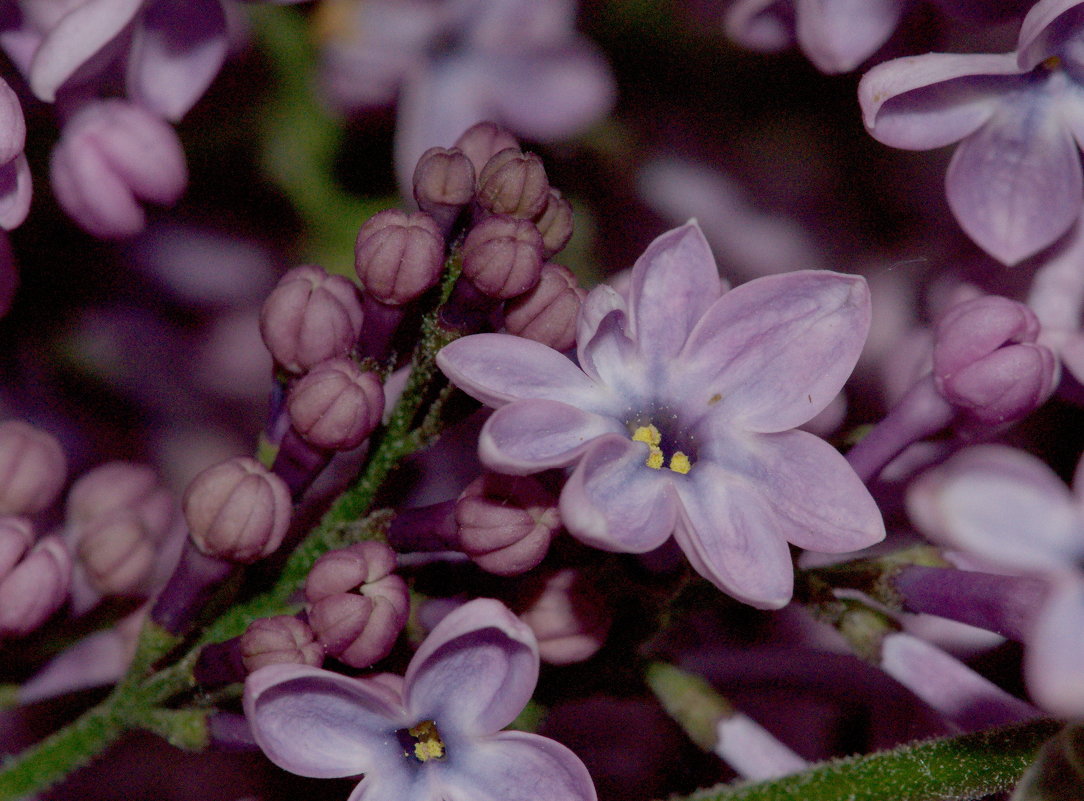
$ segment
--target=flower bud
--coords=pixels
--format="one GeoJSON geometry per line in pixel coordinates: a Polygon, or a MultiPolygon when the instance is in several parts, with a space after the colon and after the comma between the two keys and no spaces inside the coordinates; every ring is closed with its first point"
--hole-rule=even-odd
{"type": "Polygon", "coordinates": [[[933,357],[933,373],[938,392],[950,403],[962,409],[976,421],[988,424],[999,424],[1019,419],[1031,413],[1049,398],[1057,384],[1059,364],[1050,349],[1037,343],[1040,327],[1034,312],[1023,304],[998,296],[985,296],[960,303],[950,309],[936,324],[933,357]]]}
{"type": "Polygon", "coordinates": [[[0,78],[0,228],[10,230],[20,225],[25,219],[29,210],[32,193],[32,182],[28,162],[24,150],[26,129],[24,115],[17,95],[4,80],[0,78]]]}
{"type": "Polygon", "coordinates": [[[316,642],[311,627],[294,617],[285,615],[258,619],[252,622],[241,637],[240,648],[243,665],[249,673],[267,665],[276,664],[297,664],[318,667],[322,665],[324,657],[323,648],[316,642]]]}
{"type": "Polygon", "coordinates": [[[485,219],[471,229],[462,247],[463,275],[482,293],[492,298],[507,299],[524,293],[537,283],[542,266],[542,238],[536,227],[528,221],[500,215],[493,215],[485,219]]]}
{"type": "Polygon", "coordinates": [[[518,575],[537,566],[545,556],[552,538],[561,525],[556,498],[534,478],[487,473],[469,484],[456,503],[455,518],[459,528],[460,549],[485,571],[504,576],[518,575]]]}
{"type": "Polygon", "coordinates": [[[268,555],[279,547],[289,526],[291,510],[290,492],[285,483],[253,459],[246,457],[235,457],[205,470],[195,477],[186,490],[183,500],[183,509],[193,543],[206,555],[235,562],[250,563],[268,555]]]}
{"type": "Polygon", "coordinates": [[[66,519],[69,526],[83,526],[121,510],[129,510],[137,514],[151,539],[157,541],[163,537],[174,518],[175,502],[169,491],[159,483],[158,476],[150,466],[134,463],[117,461],[104,464],[87,471],[72,484],[66,498],[66,519]]]}
{"type": "Polygon", "coordinates": [[[490,212],[530,220],[541,214],[549,198],[549,184],[541,159],[533,153],[523,153],[517,148],[508,148],[497,153],[487,162],[478,177],[477,200],[480,206],[490,212]]]}
{"type": "Polygon", "coordinates": [[[70,554],[60,537],[50,536],[41,540],[0,583],[0,636],[22,636],[38,628],[55,613],[67,598],[71,582],[72,566],[70,554]]]}
{"type": "Polygon", "coordinates": [[[344,277],[328,274],[317,265],[303,265],[286,273],[264,303],[260,318],[260,330],[265,343],[277,363],[290,372],[299,373],[326,359],[346,355],[354,346],[361,331],[363,312],[356,287],[344,277]]]}
{"type": "Polygon", "coordinates": [[[442,233],[431,217],[423,212],[410,214],[398,209],[390,209],[376,214],[364,223],[359,231],[355,247],[355,268],[363,290],[381,303],[397,306],[415,300],[437,283],[443,269],[445,244],[442,233]]]}
{"type": "Polygon", "coordinates": [[[19,561],[34,544],[34,530],[30,522],[23,518],[11,516],[0,517],[0,581],[7,576],[19,561]]]}
{"type": "Polygon", "coordinates": [[[419,158],[413,177],[413,193],[420,209],[432,216],[442,232],[448,233],[461,212],[475,196],[475,169],[467,155],[457,148],[432,147],[419,158]]]}
{"type": "Polygon", "coordinates": [[[358,446],[368,437],[380,422],[384,407],[383,387],[377,375],[370,371],[362,372],[350,358],[337,358],[320,363],[290,387],[287,406],[293,427],[308,442],[317,447],[335,450],[347,450],[358,446]]]}
{"type": "Polygon", "coordinates": [[[505,326],[509,333],[538,341],[560,351],[566,350],[575,344],[576,322],[586,291],[580,287],[576,278],[567,268],[551,262],[543,264],[538,284],[526,293],[506,304],[504,318],[505,326]]]}
{"type": "Polygon", "coordinates": [[[309,621],[317,638],[328,654],[353,667],[368,667],[386,656],[390,651],[409,614],[409,595],[405,582],[392,572],[396,566],[396,557],[389,547],[382,543],[368,541],[324,554],[314,565],[306,581],[305,595],[309,605],[309,621]]]}
{"type": "Polygon", "coordinates": [[[519,144],[515,137],[508,131],[492,122],[484,121],[474,125],[462,133],[453,146],[463,152],[471,162],[476,175],[480,173],[486,164],[496,153],[509,148],[519,148],[519,144]]]}
{"type": "Polygon", "coordinates": [[[0,514],[24,515],[38,513],[54,502],[65,482],[67,470],[66,460],[59,442],[54,436],[25,422],[13,419],[0,423],[0,514]]]}
{"type": "Polygon", "coordinates": [[[127,510],[119,510],[111,514],[96,518],[86,525],[78,541],[76,554],[93,589],[102,595],[133,596],[143,593],[153,570],[156,554],[153,540],[136,514],[127,510]]]}
{"type": "Polygon", "coordinates": [[[551,664],[562,665],[587,660],[604,644],[611,622],[611,616],[600,593],[584,580],[582,575],[574,569],[562,569],[545,578],[540,589],[532,588],[533,599],[520,617],[533,631],[538,641],[540,657],[551,664]]]}
{"type": "Polygon", "coordinates": [[[51,180],[59,204],[80,226],[95,236],[110,238],[131,236],[142,230],[146,221],[141,200],[167,206],[179,199],[187,184],[187,170],[180,141],[169,124],[137,105],[118,99],[89,102],[68,120],[51,157],[51,180]]]}
{"type": "Polygon", "coordinates": [[[551,187],[542,211],[533,219],[543,238],[543,252],[544,258],[550,258],[564,248],[572,237],[574,216],[571,204],[563,198],[559,190],[551,187]]]}

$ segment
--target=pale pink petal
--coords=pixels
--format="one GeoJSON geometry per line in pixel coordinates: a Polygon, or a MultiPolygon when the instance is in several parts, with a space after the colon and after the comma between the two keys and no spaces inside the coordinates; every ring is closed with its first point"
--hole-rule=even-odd
{"type": "Polygon", "coordinates": [[[463,760],[456,770],[442,773],[442,782],[448,793],[446,797],[455,801],[594,801],[596,796],[593,784],[585,766],[568,748],[550,739],[526,732],[510,731],[500,733],[490,740],[479,742],[463,754],[463,760]]]}
{"type": "Polygon", "coordinates": [[[536,640],[530,628],[498,601],[483,598],[474,600],[453,610],[438,623],[416,652],[405,674],[404,701],[413,719],[436,721],[439,728],[453,739],[491,734],[510,724],[531,697],[538,678],[539,660],[536,640]]]}
{"type": "Polygon", "coordinates": [[[949,204],[962,228],[983,249],[1006,265],[1013,265],[1051,244],[1067,231],[1079,215],[1083,190],[1079,148],[1057,114],[1049,113],[1048,100],[1044,94],[1028,93],[1002,105],[986,125],[963,141],[954,154],[946,176],[946,187],[949,204]]]}
{"type": "Polygon", "coordinates": [[[795,34],[794,6],[784,0],[736,0],[727,9],[724,23],[727,34],[741,45],[750,49],[767,52],[776,52],[784,49],[794,42],[795,34]]]}
{"type": "Polygon", "coordinates": [[[1084,617],[1084,584],[1077,575],[1056,581],[1034,624],[1025,654],[1025,673],[1029,694],[1047,712],[1069,718],[1079,718],[1084,715],[1084,672],[1081,668],[1084,663],[1084,628],[1080,625],[1084,617]]]}
{"type": "Polygon", "coordinates": [[[29,210],[32,197],[32,178],[25,154],[20,153],[14,159],[0,167],[0,226],[6,230],[11,230],[18,226],[25,220],[29,210]]]}
{"type": "Polygon", "coordinates": [[[261,668],[250,674],[245,683],[244,709],[257,744],[276,765],[295,774],[317,778],[345,777],[385,767],[386,774],[399,774],[383,763],[402,757],[393,732],[414,723],[403,718],[403,709],[396,694],[379,682],[367,682],[317,668],[291,664],[278,664],[261,668]]]}
{"type": "Polygon", "coordinates": [[[220,69],[225,59],[229,45],[225,14],[220,0],[153,0],[147,5],[134,33],[128,58],[127,87],[129,97],[173,122],[179,120],[203,94],[220,69]]]}
{"type": "Polygon", "coordinates": [[[677,483],[681,512],[675,536],[690,562],[699,573],[725,592],[743,602],[759,608],[772,609],[780,608],[789,602],[793,589],[793,570],[790,552],[784,537],[791,527],[790,521],[783,521],[757,488],[751,486],[743,476],[730,473],[702,459],[695,464],[686,481],[677,483]]]}
{"type": "Polygon", "coordinates": [[[596,438],[608,433],[625,433],[620,424],[611,417],[605,417],[585,411],[558,401],[538,400],[526,400],[500,408],[488,419],[479,436],[479,455],[482,462],[492,469],[506,474],[525,475],[552,468],[568,466],[578,459],[596,438]]]}
{"type": "Polygon", "coordinates": [[[543,344],[513,335],[485,333],[464,337],[444,347],[436,357],[437,364],[454,384],[486,405],[496,408],[520,399],[541,399],[556,400],[586,409],[607,408],[613,402],[607,397],[613,393],[595,383],[567,357],[543,344]]]}
{"type": "Polygon", "coordinates": [[[822,71],[828,73],[842,73],[851,71],[868,58],[890,37],[899,21],[906,0],[796,0],[796,34],[803,53],[822,71]]]}
{"type": "Polygon", "coordinates": [[[852,372],[869,330],[871,309],[868,286],[863,278],[824,271],[799,271],[761,278],[737,287],[721,297],[701,319],[671,372],[671,382],[682,389],[687,425],[707,414],[729,420],[750,431],[769,432],[791,429],[814,417],[832,401],[852,372]]]}
{"type": "Polygon", "coordinates": [[[32,90],[42,101],[53,102],[58,89],[81,68],[124,33],[144,4],[145,0],[88,0],[61,18],[55,27],[50,30],[33,57],[28,78],[32,90]]]}
{"type": "Polygon", "coordinates": [[[940,147],[962,139],[982,126],[996,111],[1006,91],[1014,86],[1021,71],[1017,68],[1014,54],[993,55],[977,54],[928,54],[896,59],[876,66],[864,75],[859,85],[858,95],[866,128],[878,141],[894,147],[918,150],[940,147]]]}
{"type": "Polygon", "coordinates": [[[609,551],[640,553],[659,547],[673,532],[677,513],[673,472],[649,468],[645,463],[648,453],[647,445],[633,441],[627,436],[612,434],[596,439],[566,482],[560,497],[560,510],[562,522],[574,536],[592,546],[609,551]]]}
{"type": "Polygon", "coordinates": [[[663,234],[649,245],[633,267],[630,306],[636,342],[650,365],[663,365],[676,357],[699,320],[722,293],[723,288],[711,250],[698,225],[693,221],[663,234]]]}
{"type": "Polygon", "coordinates": [[[1063,47],[1066,39],[1079,34],[1079,26],[1081,19],[1081,0],[1039,0],[1028,12],[1021,24],[1017,42],[1017,53],[1019,66],[1023,70],[1031,70],[1063,47]],[[1059,17],[1077,8],[1077,13],[1066,19],[1058,21],[1059,17]]]}

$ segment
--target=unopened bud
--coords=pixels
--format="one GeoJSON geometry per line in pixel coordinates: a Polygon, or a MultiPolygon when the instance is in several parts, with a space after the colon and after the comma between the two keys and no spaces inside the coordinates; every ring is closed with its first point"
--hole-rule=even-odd
{"type": "Polygon", "coordinates": [[[161,484],[155,471],[147,465],[118,461],[104,464],[87,471],[72,484],[66,499],[66,520],[69,525],[82,526],[120,510],[130,510],[138,514],[152,540],[161,540],[175,516],[175,502],[169,491],[161,484]]]}
{"type": "Polygon", "coordinates": [[[1046,346],[1036,343],[1041,326],[1033,311],[1023,304],[998,296],[985,296],[960,303],[950,309],[936,324],[933,357],[933,374],[938,391],[948,402],[962,409],[977,422],[998,424],[1020,419],[1033,411],[1048,399],[1056,386],[1059,367],[1054,354],[1046,346]]]}
{"type": "Polygon", "coordinates": [[[8,420],[0,423],[0,514],[24,515],[37,513],[48,507],[57,497],[66,479],[67,468],[65,456],[58,440],[50,434],[20,420],[8,420]]]}
{"type": "Polygon", "coordinates": [[[540,342],[560,351],[568,350],[575,342],[576,323],[586,292],[580,287],[576,278],[566,267],[549,262],[543,265],[538,284],[526,293],[508,303],[505,308],[504,323],[509,333],[540,342]]]}
{"type": "Polygon", "coordinates": [[[519,616],[533,631],[537,639],[541,659],[552,664],[563,665],[582,661],[591,657],[605,641],[611,622],[611,615],[601,594],[585,581],[580,573],[573,569],[562,569],[545,578],[541,588],[531,590],[535,594],[530,604],[519,616]]]}
{"type": "Polygon", "coordinates": [[[49,536],[41,540],[0,583],[0,636],[23,636],[38,628],[55,613],[67,598],[71,582],[72,566],[71,557],[63,541],[58,536],[49,536]]]}
{"type": "Polygon", "coordinates": [[[154,566],[156,551],[153,541],[135,513],[122,510],[95,519],[85,526],[77,544],[77,557],[83,566],[91,586],[102,595],[130,596],[139,595],[145,588],[154,566]]]}
{"type": "Polygon", "coordinates": [[[383,387],[377,375],[370,371],[361,371],[352,359],[339,358],[320,363],[290,387],[287,405],[293,427],[307,442],[318,447],[334,450],[348,450],[361,444],[372,432],[380,422],[384,407],[383,387]]]}
{"type": "Polygon", "coordinates": [[[265,343],[278,364],[290,372],[299,373],[324,360],[349,353],[356,343],[361,330],[363,314],[357,287],[342,276],[328,275],[320,266],[304,265],[287,272],[264,303],[260,318],[260,330],[265,343]]]}
{"type": "Polygon", "coordinates": [[[475,196],[475,170],[468,156],[457,148],[433,147],[423,153],[419,160],[413,176],[413,193],[420,209],[431,215],[443,233],[449,232],[461,212],[475,196]]]}
{"type": "Polygon", "coordinates": [[[324,655],[323,648],[316,642],[311,627],[294,617],[285,615],[258,619],[252,622],[241,637],[240,647],[243,664],[248,673],[272,664],[296,664],[317,667],[323,664],[324,655]]]}
{"type": "Polygon", "coordinates": [[[52,155],[50,173],[55,196],[63,209],[82,227],[95,236],[108,238],[133,236],[144,228],[145,216],[141,203],[146,201],[160,205],[170,205],[179,199],[187,183],[187,170],[180,141],[173,129],[167,122],[136,104],[117,99],[90,102],[68,119],[52,155]]]}
{"type": "Polygon", "coordinates": [[[34,529],[30,522],[23,518],[11,516],[0,517],[0,580],[6,577],[32,546],[34,542],[34,529]]]}
{"type": "Polygon", "coordinates": [[[485,219],[471,229],[462,247],[463,275],[482,293],[492,298],[508,299],[524,293],[537,283],[542,266],[542,238],[536,227],[528,221],[501,215],[493,215],[485,219]]]}
{"type": "Polygon", "coordinates": [[[519,148],[519,143],[510,132],[492,122],[484,121],[476,124],[464,131],[453,145],[468,157],[472,164],[476,175],[480,174],[485,165],[496,153],[509,148],[519,148]]]}
{"type": "Polygon", "coordinates": [[[285,482],[249,457],[236,457],[205,470],[194,478],[184,495],[183,509],[193,543],[206,555],[235,562],[249,563],[269,555],[279,547],[289,526],[291,510],[290,492],[285,482]]]}
{"type": "Polygon", "coordinates": [[[545,205],[534,221],[543,238],[543,254],[545,258],[550,258],[564,248],[572,237],[574,217],[571,204],[561,194],[557,189],[550,187],[545,205]]]}
{"type": "Polygon", "coordinates": [[[523,153],[517,148],[509,148],[494,155],[485,165],[478,177],[477,200],[480,206],[490,212],[530,220],[542,213],[549,196],[549,184],[541,159],[533,153],[523,153]]]}
{"type": "Polygon", "coordinates": [[[432,218],[424,212],[410,214],[398,209],[389,209],[373,216],[360,227],[355,246],[355,268],[363,290],[377,300],[388,305],[398,305],[415,300],[438,282],[443,268],[445,245],[442,232],[432,218]]]}
{"type": "Polygon", "coordinates": [[[396,557],[389,547],[382,543],[368,541],[324,554],[314,565],[306,581],[305,596],[310,605],[308,615],[314,633],[328,654],[353,667],[367,667],[387,656],[406,621],[409,611],[409,594],[405,582],[393,572],[396,566],[396,557]]]}
{"type": "Polygon", "coordinates": [[[456,503],[455,518],[459,528],[460,549],[484,570],[498,575],[509,576],[521,574],[537,566],[546,555],[552,538],[561,525],[556,498],[534,478],[487,473],[468,485],[456,503]]]}

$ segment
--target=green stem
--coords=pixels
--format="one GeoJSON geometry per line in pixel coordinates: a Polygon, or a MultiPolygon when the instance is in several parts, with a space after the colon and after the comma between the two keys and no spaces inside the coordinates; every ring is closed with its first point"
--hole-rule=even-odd
{"type": "Polygon", "coordinates": [[[1042,718],[1017,725],[946,739],[920,741],[889,751],[827,762],[802,773],[752,785],[714,788],[672,801],[859,801],[969,801],[1012,788],[1035,757],[1041,745],[1061,728],[1063,722],[1042,718]]]}

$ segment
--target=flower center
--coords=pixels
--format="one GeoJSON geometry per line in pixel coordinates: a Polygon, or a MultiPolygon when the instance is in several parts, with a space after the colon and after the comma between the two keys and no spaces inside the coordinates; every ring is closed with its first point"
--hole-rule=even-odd
{"type": "Polygon", "coordinates": [[[441,759],[445,757],[445,745],[433,720],[426,720],[408,729],[397,732],[400,740],[404,747],[404,755],[423,763],[433,759],[441,759]]]}
{"type": "Polygon", "coordinates": [[[690,458],[682,450],[676,450],[671,453],[668,460],[662,445],[663,435],[653,423],[634,427],[631,436],[633,441],[642,442],[648,445],[649,451],[645,464],[649,467],[655,469],[660,469],[665,465],[669,470],[682,474],[686,474],[690,472],[692,465],[690,458]]]}

